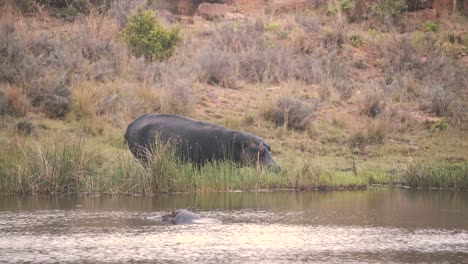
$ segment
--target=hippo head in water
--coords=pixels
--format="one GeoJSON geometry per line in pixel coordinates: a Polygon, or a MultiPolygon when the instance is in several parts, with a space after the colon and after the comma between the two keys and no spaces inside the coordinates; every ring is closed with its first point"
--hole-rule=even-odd
{"type": "Polygon", "coordinates": [[[170,213],[166,214],[163,214],[161,217],[163,222],[170,222],[174,224],[187,223],[191,222],[196,219],[199,219],[200,217],[199,215],[189,210],[185,209],[177,209],[179,210],[174,210],[170,213]]]}
{"type": "Polygon", "coordinates": [[[275,171],[280,171],[281,167],[277,165],[270,154],[271,148],[268,144],[263,141],[263,139],[256,137],[254,137],[245,144],[243,146],[241,157],[244,163],[250,165],[256,165],[265,166],[271,168],[275,171]]]}

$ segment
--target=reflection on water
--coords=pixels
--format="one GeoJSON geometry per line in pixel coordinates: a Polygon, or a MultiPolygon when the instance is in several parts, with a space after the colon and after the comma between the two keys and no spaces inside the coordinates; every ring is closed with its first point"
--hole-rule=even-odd
{"type": "Polygon", "coordinates": [[[137,197],[32,197],[0,196],[0,263],[20,262],[49,263],[55,262],[122,263],[134,262],[215,263],[294,263],[307,262],[328,263],[359,262],[371,263],[388,262],[435,262],[462,263],[468,260],[468,193],[385,189],[372,189],[366,191],[344,192],[263,192],[170,195],[150,198],[137,197]],[[169,225],[164,224],[156,217],[174,208],[193,208],[203,217],[220,219],[223,224],[169,225]]]}

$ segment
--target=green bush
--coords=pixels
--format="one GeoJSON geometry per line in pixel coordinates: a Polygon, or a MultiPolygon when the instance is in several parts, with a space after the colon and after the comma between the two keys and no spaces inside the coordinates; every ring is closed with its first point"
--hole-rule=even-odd
{"type": "Polygon", "coordinates": [[[372,13],[377,19],[381,20],[381,22],[393,24],[400,14],[408,7],[405,0],[378,0],[378,2],[372,6],[372,13]]]}
{"type": "Polygon", "coordinates": [[[341,0],[340,3],[342,10],[346,12],[351,10],[354,9],[355,5],[354,1],[352,0],[341,0]]]}
{"type": "Polygon", "coordinates": [[[439,29],[439,24],[436,22],[431,21],[426,23],[423,26],[423,31],[430,32],[437,32],[439,29]]]}
{"type": "Polygon", "coordinates": [[[352,46],[357,48],[363,45],[364,43],[364,42],[363,38],[359,35],[351,35],[349,38],[351,42],[351,44],[352,46]]]}
{"type": "Polygon", "coordinates": [[[166,28],[157,21],[155,12],[151,10],[144,10],[140,8],[135,13],[129,16],[128,21],[123,33],[123,38],[131,51],[136,57],[144,57],[146,61],[151,61],[156,60],[161,61],[171,56],[175,49],[175,46],[181,41],[180,28],[177,26],[166,28]]]}

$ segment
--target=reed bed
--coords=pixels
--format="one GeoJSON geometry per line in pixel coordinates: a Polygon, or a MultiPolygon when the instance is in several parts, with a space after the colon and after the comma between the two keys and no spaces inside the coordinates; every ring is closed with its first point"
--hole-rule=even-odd
{"type": "Polygon", "coordinates": [[[391,184],[397,182],[413,187],[422,187],[468,189],[467,163],[457,164],[436,162],[428,163],[409,162],[396,173],[392,173],[382,169],[374,169],[353,163],[339,168],[332,163],[288,155],[279,162],[283,168],[280,172],[271,171],[266,168],[241,167],[229,161],[210,163],[201,166],[179,161],[174,150],[169,144],[156,143],[148,162],[144,164],[135,159],[127,149],[114,149],[107,151],[96,146],[94,141],[76,137],[56,136],[39,140],[32,138],[14,139],[3,143],[5,147],[0,153],[0,193],[39,194],[95,193],[117,195],[144,195],[149,196],[163,193],[268,190],[324,190],[365,188],[372,184],[391,184]]]}
{"type": "Polygon", "coordinates": [[[130,195],[134,194],[153,195],[160,193],[185,192],[203,192],[249,190],[266,190],[283,189],[306,190],[363,186],[367,186],[372,178],[364,173],[355,173],[351,171],[339,172],[306,160],[291,158],[279,173],[264,168],[242,167],[227,161],[199,166],[179,161],[173,148],[166,144],[157,143],[148,163],[144,164],[138,161],[126,150],[107,152],[96,147],[92,141],[73,137],[57,136],[39,140],[33,139],[16,139],[6,143],[5,151],[0,152],[0,192],[7,193],[38,194],[93,193],[130,195]]]}
{"type": "Polygon", "coordinates": [[[435,188],[450,189],[468,189],[468,163],[429,162],[416,162],[410,161],[400,172],[403,182],[407,185],[411,187],[435,188]]]}

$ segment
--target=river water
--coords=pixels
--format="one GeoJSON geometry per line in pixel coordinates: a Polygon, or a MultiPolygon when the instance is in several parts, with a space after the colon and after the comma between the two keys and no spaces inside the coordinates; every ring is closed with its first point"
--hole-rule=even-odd
{"type": "Polygon", "coordinates": [[[37,197],[0,196],[0,263],[223,263],[442,263],[468,263],[468,192],[428,191],[385,188],[377,188],[361,191],[313,192],[255,192],[165,195],[147,198],[143,197],[57,196],[37,197]],[[191,208],[203,217],[220,219],[222,223],[179,225],[167,224],[160,221],[160,215],[175,208],[191,208]]]}

